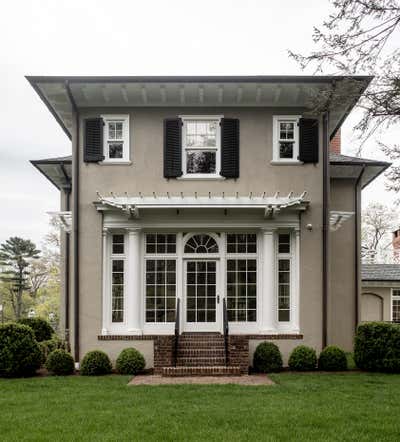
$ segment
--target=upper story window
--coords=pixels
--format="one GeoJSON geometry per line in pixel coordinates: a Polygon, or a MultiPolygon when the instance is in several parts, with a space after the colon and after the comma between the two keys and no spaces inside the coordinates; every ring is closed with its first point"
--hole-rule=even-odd
{"type": "Polygon", "coordinates": [[[104,123],[104,137],[103,135],[104,144],[103,149],[105,162],[125,162],[129,161],[129,115],[104,115],[102,116],[104,123]]]}
{"type": "Polygon", "coordinates": [[[183,145],[182,154],[183,176],[190,177],[213,177],[220,176],[220,116],[190,116],[182,117],[183,127],[183,145]]]}
{"type": "Polygon", "coordinates": [[[297,162],[299,154],[299,127],[298,129],[299,116],[273,116],[273,160],[283,162],[297,162]]]}

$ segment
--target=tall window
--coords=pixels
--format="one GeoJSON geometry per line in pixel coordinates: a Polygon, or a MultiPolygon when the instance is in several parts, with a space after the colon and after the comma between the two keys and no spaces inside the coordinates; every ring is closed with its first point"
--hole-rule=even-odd
{"type": "Polygon", "coordinates": [[[253,322],[257,320],[257,260],[256,256],[257,250],[257,238],[256,234],[227,234],[227,300],[228,320],[232,322],[253,322]]]}
{"type": "Polygon", "coordinates": [[[400,323],[400,289],[393,289],[392,292],[392,321],[398,323],[400,323]]]}
{"type": "Polygon", "coordinates": [[[280,233],[278,236],[278,288],[278,322],[289,322],[291,319],[290,315],[291,303],[290,296],[291,298],[291,235],[288,233],[280,233]]]}
{"type": "Polygon", "coordinates": [[[124,235],[120,234],[112,235],[111,273],[111,281],[112,303],[112,309],[111,314],[113,323],[119,323],[124,321],[124,288],[125,278],[124,274],[125,266],[125,254],[124,235]]]}
{"type": "Polygon", "coordinates": [[[297,161],[299,153],[299,134],[298,125],[299,117],[295,116],[273,116],[273,159],[276,161],[297,161]]]}
{"type": "Polygon", "coordinates": [[[116,162],[120,162],[129,161],[129,115],[107,115],[102,117],[104,121],[104,155],[105,161],[116,162]]]}
{"type": "Polygon", "coordinates": [[[176,259],[167,255],[172,255],[176,253],[176,234],[170,234],[148,233],[146,237],[145,283],[146,287],[146,322],[151,323],[160,323],[173,322],[175,319],[176,297],[176,259]]]}
{"type": "Polygon", "coordinates": [[[183,162],[182,160],[184,176],[217,176],[220,172],[220,117],[183,117],[183,162]]]}

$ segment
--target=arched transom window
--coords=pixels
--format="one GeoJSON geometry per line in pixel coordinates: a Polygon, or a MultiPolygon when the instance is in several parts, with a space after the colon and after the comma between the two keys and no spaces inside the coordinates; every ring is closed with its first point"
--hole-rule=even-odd
{"type": "Polygon", "coordinates": [[[189,238],[185,245],[184,253],[216,253],[219,251],[217,243],[214,238],[209,235],[205,234],[195,234],[189,238]]]}

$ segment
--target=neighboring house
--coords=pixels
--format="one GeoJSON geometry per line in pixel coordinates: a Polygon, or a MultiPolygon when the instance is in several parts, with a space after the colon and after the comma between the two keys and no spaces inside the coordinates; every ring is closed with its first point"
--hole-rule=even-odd
{"type": "Polygon", "coordinates": [[[362,264],[362,284],[361,321],[388,321],[400,323],[400,264],[362,264]]]}
{"type": "Polygon", "coordinates": [[[371,79],[367,77],[264,77],[28,77],[29,81],[72,142],[72,157],[32,161],[61,191],[61,212],[57,215],[67,232],[62,241],[63,269],[63,327],[78,362],[89,349],[102,348],[114,359],[121,349],[133,345],[145,354],[147,365],[160,372],[176,363],[184,368],[170,369],[168,373],[229,373],[246,371],[257,343],[270,339],[278,344],[286,360],[290,350],[302,343],[319,350],[329,343],[351,350],[355,328],[360,320],[360,191],[387,167],[386,163],[340,155],[340,127],[371,79]]]}

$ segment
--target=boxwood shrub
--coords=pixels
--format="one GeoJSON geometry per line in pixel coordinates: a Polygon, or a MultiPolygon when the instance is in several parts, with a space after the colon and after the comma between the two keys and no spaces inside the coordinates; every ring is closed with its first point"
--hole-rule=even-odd
{"type": "Polygon", "coordinates": [[[58,336],[54,335],[51,339],[45,341],[39,342],[39,345],[41,349],[42,353],[42,362],[45,363],[50,353],[57,349],[61,349],[66,351],[68,352],[69,351],[69,347],[66,341],[61,340],[58,336]]]}
{"type": "Polygon", "coordinates": [[[51,339],[54,332],[53,328],[51,326],[48,322],[43,319],[39,318],[23,318],[18,321],[21,324],[31,327],[34,333],[36,341],[39,342],[45,341],[51,339]]]}
{"type": "Polygon", "coordinates": [[[333,346],[328,346],[324,348],[320,354],[318,362],[318,369],[326,371],[342,371],[347,370],[347,359],[346,355],[344,351],[338,347],[331,345],[333,346]]]}
{"type": "Polygon", "coordinates": [[[288,363],[290,369],[297,371],[308,371],[315,370],[317,365],[317,358],[316,351],[310,347],[305,346],[301,345],[295,348],[290,355],[288,363]]]}
{"type": "Polygon", "coordinates": [[[273,343],[269,342],[261,342],[257,347],[254,354],[253,361],[253,366],[256,371],[263,373],[275,372],[279,372],[282,368],[282,357],[278,346],[273,343]]]}
{"type": "Polygon", "coordinates": [[[87,376],[93,376],[110,374],[112,370],[111,362],[108,356],[105,352],[98,350],[90,351],[84,356],[80,368],[80,374],[87,376]]]}
{"type": "Polygon", "coordinates": [[[36,370],[40,367],[42,360],[41,352],[38,344],[35,339],[34,334],[31,328],[22,324],[12,323],[0,325],[0,376],[7,377],[25,377],[35,375],[36,370]]]}
{"type": "Polygon", "coordinates": [[[70,354],[64,350],[60,349],[56,349],[50,353],[47,359],[46,363],[46,367],[48,371],[55,375],[71,375],[74,371],[74,360],[71,354],[70,354]]]}
{"type": "Polygon", "coordinates": [[[400,373],[400,324],[395,324],[376,322],[359,324],[355,338],[354,355],[355,362],[358,368],[368,371],[378,371],[396,373],[400,373]]]}
{"type": "Polygon", "coordinates": [[[145,360],[143,356],[139,351],[134,348],[127,348],[122,350],[118,357],[116,361],[116,369],[118,373],[123,374],[130,375],[134,375],[141,372],[145,367],[145,360]]]}

